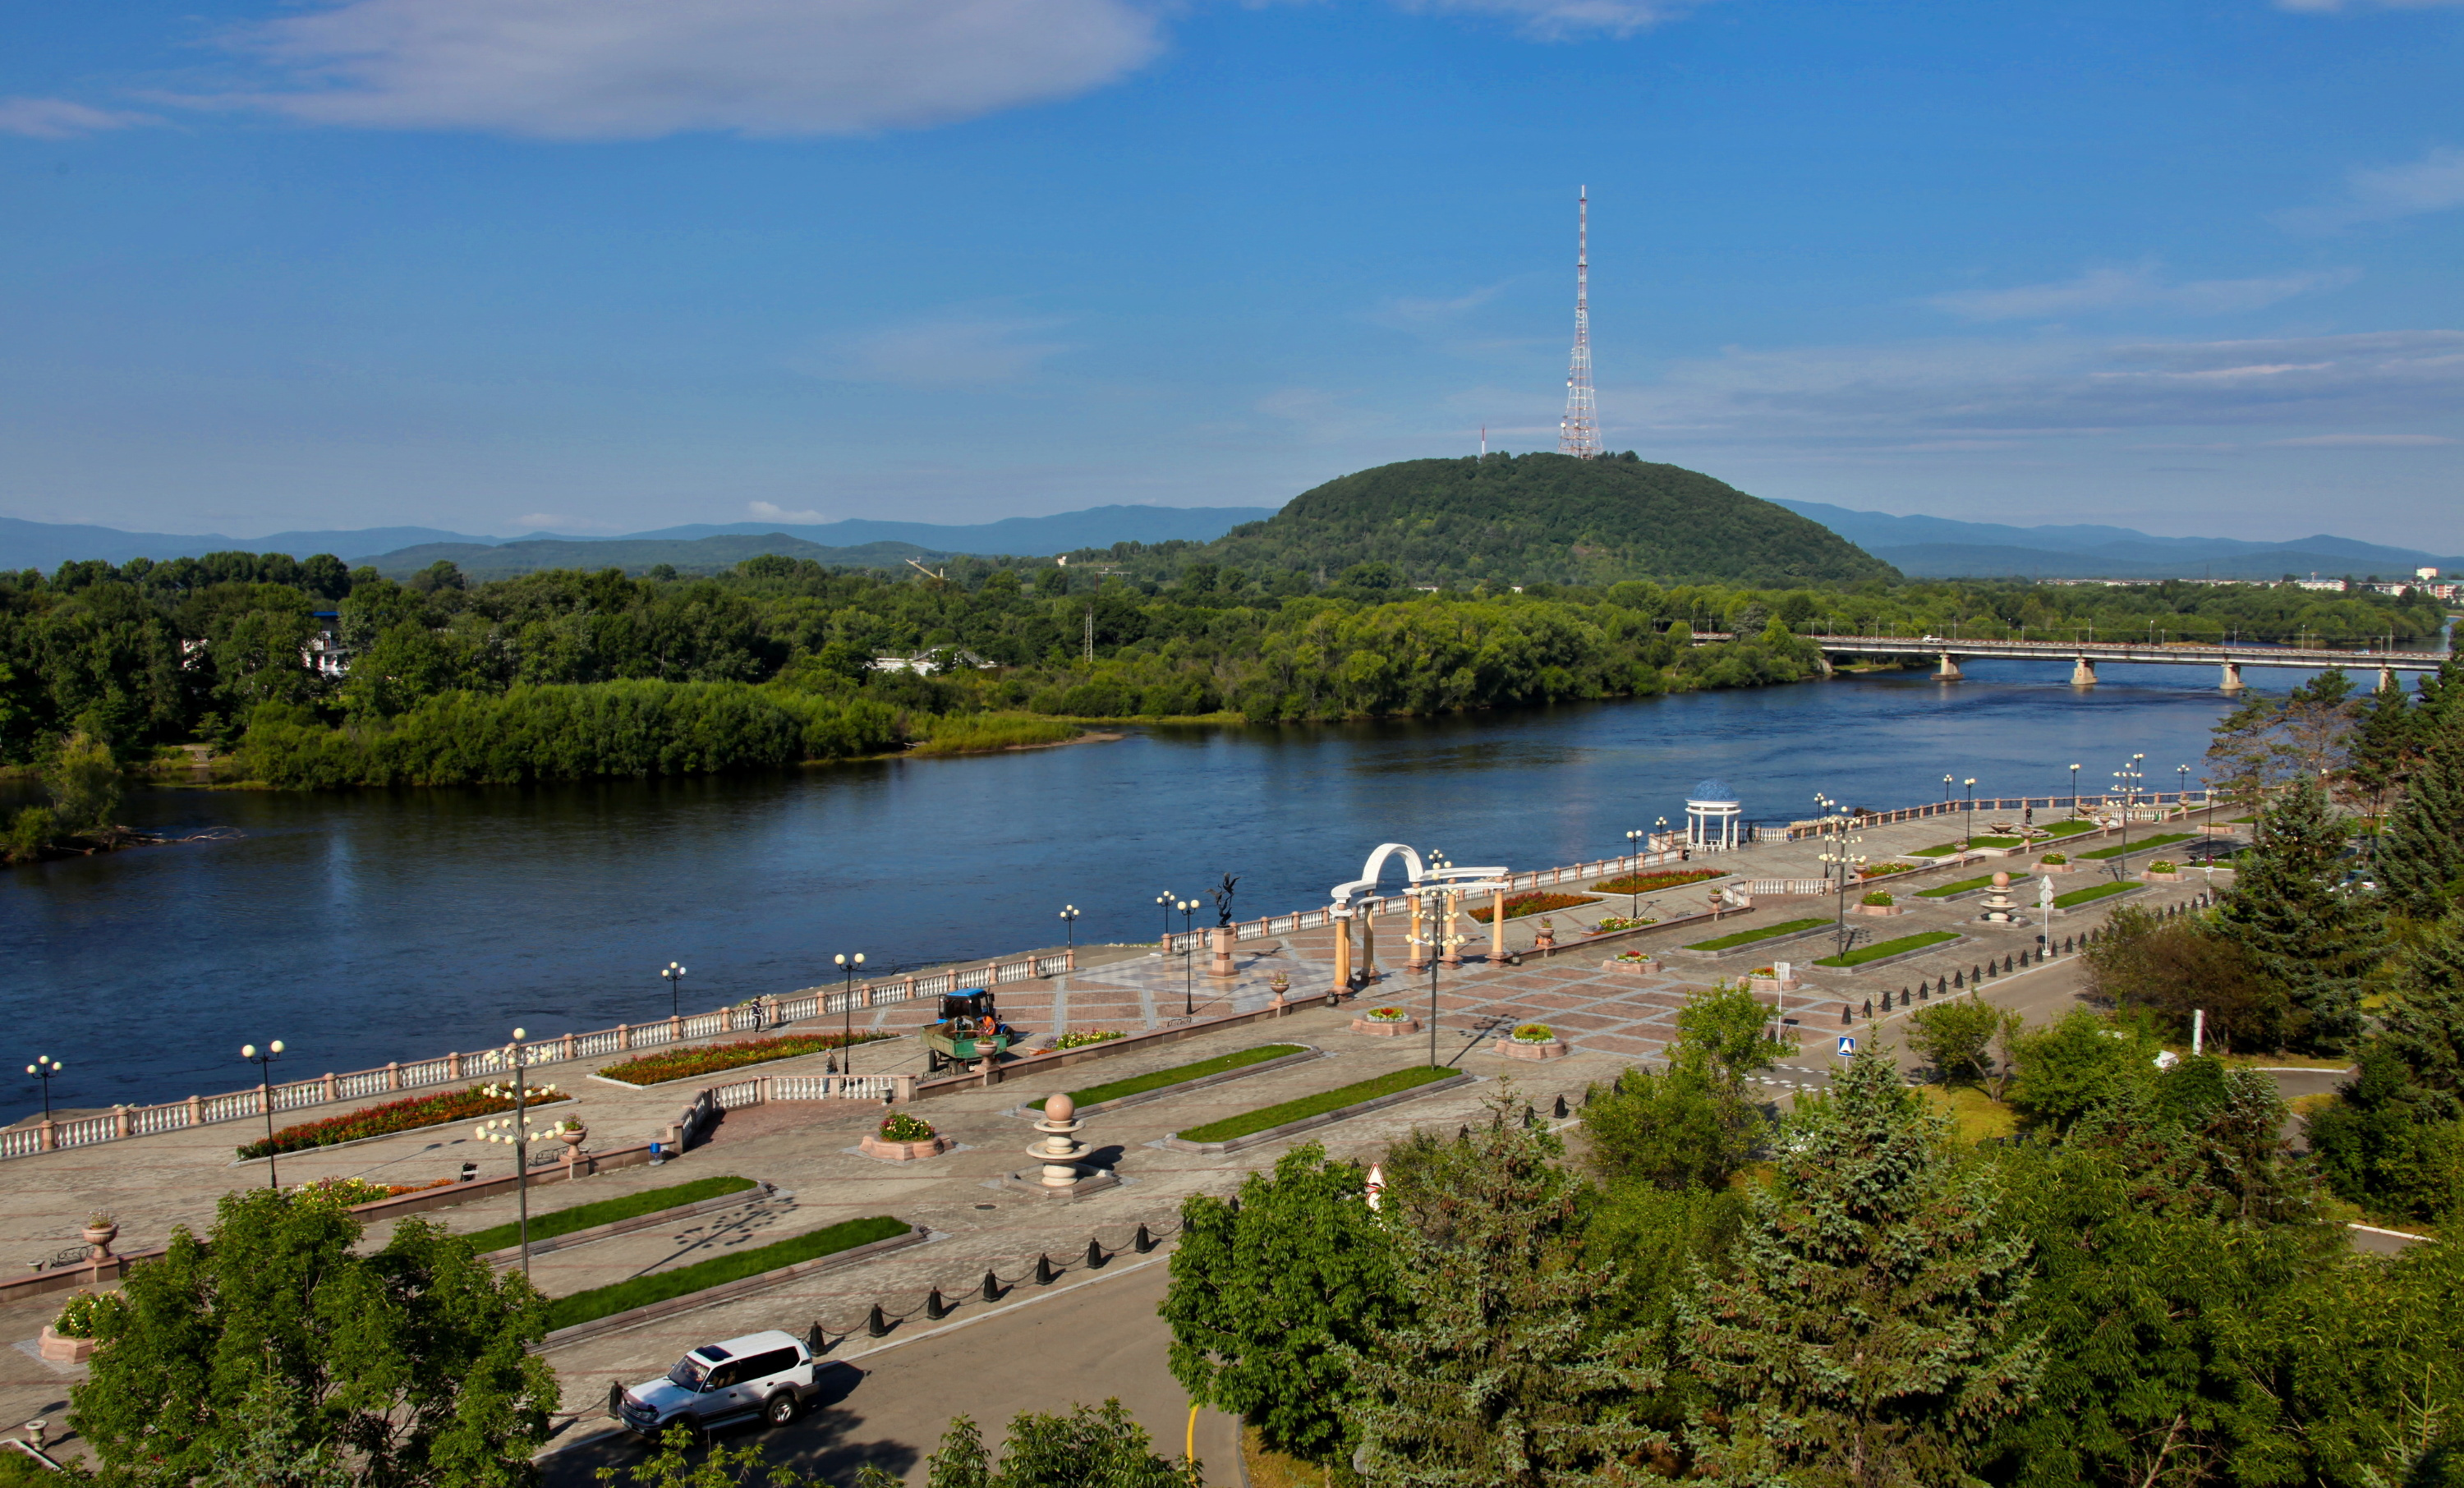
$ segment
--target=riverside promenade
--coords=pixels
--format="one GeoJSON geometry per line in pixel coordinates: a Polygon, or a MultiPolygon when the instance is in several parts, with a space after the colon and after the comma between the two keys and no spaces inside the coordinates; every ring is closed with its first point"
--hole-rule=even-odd
{"type": "MultiPolygon", "coordinates": [[[[1183,1197],[1228,1191],[1303,1138],[1214,1157],[1155,1146],[1172,1131],[1426,1061],[1427,1037],[1370,1038],[1349,1028],[1359,1010],[1390,1003],[1427,1017],[1431,978],[1400,969],[1402,915],[1375,919],[1382,977],[1340,1010],[1322,1006],[1332,965],[1331,930],[1313,929],[1239,942],[1231,978],[1209,977],[1208,959],[1127,947],[1081,951],[1078,970],[1001,988],[1003,1017],[1023,1029],[1187,1030],[1178,1041],[1147,1041],[1009,1083],[924,1083],[912,1108],[959,1145],[940,1157],[893,1166],[852,1150],[883,1108],[869,1100],[794,1101],[737,1107],[675,1162],[532,1188],[533,1214],[727,1172],[775,1185],[782,1195],[540,1258],[533,1277],[551,1296],[662,1270],[856,1216],[890,1214],[930,1229],[930,1242],[711,1307],[551,1350],[566,1394],[559,1443],[591,1436],[609,1383],[655,1373],[694,1344],[758,1327],[822,1325],[836,1358],[850,1358],[1045,1295],[1032,1278],[1039,1256],[1061,1267],[1058,1287],[1084,1274],[1090,1238],[1111,1265],[1132,1265],[1138,1226],[1167,1246],[1183,1197]],[[1071,1204],[1002,1188],[1001,1175],[1027,1168],[1024,1101],[1270,1042],[1302,1042],[1329,1057],[1093,1116],[1081,1135],[1122,1184],[1071,1204]],[[1292,985],[1287,1017],[1214,1021],[1268,1009],[1278,972],[1292,985]],[[922,1316],[928,1289],[938,1286],[956,1310],[938,1324],[922,1316]],[[864,1327],[875,1303],[895,1326],[879,1340],[864,1327]],[[996,1272],[999,1302],[980,1301],[984,1271],[996,1272]]],[[[1688,996],[1771,961],[1771,947],[1715,958],[1685,957],[1678,948],[1717,933],[1835,913],[1837,897],[1758,895],[1754,908],[1707,923],[1709,884],[1646,895],[1640,910],[1662,926],[1579,945],[1579,930],[1632,908],[1623,894],[1551,914],[1565,951],[1535,955],[1537,917],[1508,921],[1506,960],[1487,962],[1485,927],[1469,926],[1464,965],[1437,972],[1437,1056],[1478,1081],[1309,1132],[1340,1154],[1371,1157],[1417,1126],[1444,1130],[1476,1118],[1507,1083],[1541,1112],[1660,1051],[1688,996]],[[1569,1057],[1536,1063],[1493,1053],[1497,1034],[1522,1021],[1545,1021],[1568,1042],[1569,1057]],[[1628,948],[1659,955],[1665,971],[1647,975],[1601,966],[1628,948]]],[[[267,1180],[264,1163],[234,1164],[231,1147],[262,1129],[226,1123],[11,1159],[0,1201],[0,1243],[21,1264],[69,1247],[88,1213],[109,1210],[121,1223],[121,1252],[161,1244],[176,1224],[203,1231],[223,1193],[267,1180]]],[[[2035,853],[1894,876],[1908,914],[1874,920],[1848,919],[1881,938],[1944,928],[1967,937],[1930,954],[1864,971],[1804,970],[1787,1003],[1819,1053],[1834,1031],[1867,1032],[1864,999],[2035,946],[2035,929],[1979,929],[1975,897],[1925,902],[1914,890],[2004,867],[2031,872],[2035,853]]],[[[511,1160],[460,1123],[282,1158],[284,1184],[336,1175],[413,1184],[452,1176],[467,1160],[495,1174],[511,1160]]],[[[696,1091],[733,1074],[638,1091],[588,1079],[605,1056],[543,1065],[535,1077],[575,1092],[595,1150],[656,1139],[696,1091]]],[[[10,1349],[0,1353],[0,1420],[60,1419],[76,1370],[40,1363],[25,1346],[59,1305],[56,1294],[0,1306],[10,1349]]],[[[831,1013],[798,1026],[835,1029],[845,1018],[896,1038],[855,1050],[859,1075],[924,1074],[924,1052],[913,1033],[935,1010],[917,1001],[831,1013]]],[[[1768,843],[1689,864],[1769,884],[1818,877],[1823,841],[1768,843]]],[[[1879,863],[1957,836],[1965,822],[1937,818],[1865,828],[1855,850],[1879,863]]],[[[2209,887],[2194,871],[2182,883],[2146,886],[2054,921],[2056,942],[2101,924],[2112,903],[2185,903],[2209,887]]],[[[460,1232],[513,1218],[511,1195],[438,1210],[430,1216],[460,1232]]],[[[1774,1096],[1822,1082],[1819,1060],[1774,1073],[1774,1096]]],[[[2201,831],[2202,812],[2186,821],[2131,824],[2131,839],[2201,831]]],[[[752,1074],[816,1075],[825,1056],[759,1065],[752,1074]]],[[[1819,937],[1780,947],[1807,963],[1831,950],[1819,937]]],[[[1102,1390],[1063,1380],[1050,1410],[1102,1390]]],[[[2060,842],[2072,856],[2114,843],[2100,833],[2060,842]]],[[[2188,843],[2132,852],[2136,864],[2188,843]]],[[[2100,881],[2080,870],[2060,886],[2100,881]]]]}

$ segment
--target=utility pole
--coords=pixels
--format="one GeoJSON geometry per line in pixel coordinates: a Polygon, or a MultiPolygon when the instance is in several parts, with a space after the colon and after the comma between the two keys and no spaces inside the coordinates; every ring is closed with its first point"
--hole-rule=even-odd
{"type": "Polygon", "coordinates": [[[1094,630],[1092,609],[1090,604],[1085,611],[1084,659],[1090,664],[1094,658],[1094,630]]]}

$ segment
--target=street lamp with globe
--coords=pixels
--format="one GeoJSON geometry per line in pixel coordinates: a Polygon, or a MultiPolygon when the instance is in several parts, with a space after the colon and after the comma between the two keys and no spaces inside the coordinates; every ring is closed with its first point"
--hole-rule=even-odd
{"type": "Polygon", "coordinates": [[[243,1045],[241,1059],[259,1065],[261,1102],[266,1119],[269,1171],[269,1187],[278,1188],[276,1157],[273,1149],[275,1133],[269,1065],[284,1053],[285,1044],[276,1039],[261,1051],[255,1044],[243,1045]]]}
{"type": "Polygon", "coordinates": [[[865,964],[866,956],[859,952],[852,955],[842,953],[836,955],[833,960],[843,973],[843,1041],[840,1059],[842,1073],[852,1079],[852,1050],[854,1041],[852,1038],[852,980],[865,964]]]}
{"type": "Polygon", "coordinates": [[[50,1082],[64,1069],[64,1064],[49,1056],[38,1055],[36,1061],[25,1067],[27,1073],[37,1078],[41,1082],[44,1108],[44,1121],[47,1126],[53,1122],[53,1109],[50,1095],[50,1082]]]}
{"type": "Polygon", "coordinates": [[[670,982],[671,991],[671,1017],[680,1018],[680,996],[679,982],[687,976],[687,969],[672,961],[658,974],[670,982]]]}

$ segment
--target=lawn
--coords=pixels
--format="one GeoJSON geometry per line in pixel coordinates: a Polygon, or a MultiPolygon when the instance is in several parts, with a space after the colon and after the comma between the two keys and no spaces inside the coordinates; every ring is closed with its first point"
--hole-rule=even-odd
{"type": "Polygon", "coordinates": [[[1918,933],[1853,950],[1843,956],[1835,955],[1817,960],[1814,964],[1820,967],[1848,968],[1959,938],[1954,932],[1937,930],[1918,933]]]}
{"type": "Polygon", "coordinates": [[[2088,821],[2072,820],[2054,823],[2041,829],[2045,836],[2059,839],[2096,831],[2100,829],[2099,823],[2088,821]]]}
{"type": "Polygon", "coordinates": [[[2016,837],[2001,836],[1986,836],[1971,839],[1969,845],[1972,848],[2006,848],[2020,845],[2025,839],[2016,837]]]}
{"type": "Polygon", "coordinates": [[[671,1271],[632,1278],[625,1281],[550,1300],[548,1327],[552,1331],[689,1294],[907,1233],[913,1226],[887,1215],[848,1220],[774,1243],[716,1258],[671,1271]]]}
{"type": "MultiPolygon", "coordinates": [[[[1250,1048],[1199,1061],[1131,1077],[1069,1093],[1074,1105],[1082,1110],[1090,1105],[1210,1076],[1306,1051],[1304,1045],[1281,1043],[1250,1048]]],[[[1042,1110],[1045,1101],[1039,1099],[1029,1104],[1032,1109],[1042,1110]]]]}
{"type": "Polygon", "coordinates": [[[1445,1067],[1425,1065],[1409,1067],[1339,1088],[1279,1104],[1175,1133],[1184,1141],[1202,1143],[1222,1142],[1331,1111],[1347,1105],[1403,1091],[1450,1077],[1458,1072],[1445,1067]]]}
{"type": "Polygon", "coordinates": [[[2115,895],[2139,886],[2135,882],[2106,883],[2056,896],[2053,903],[2056,908],[2067,908],[2115,895]]]}
{"type": "Polygon", "coordinates": [[[1933,858],[1945,857],[1956,854],[1962,850],[1960,844],[1952,842],[1912,850],[1903,856],[1933,858]]]}
{"type": "MultiPolygon", "coordinates": [[[[754,1180],[723,1174],[534,1215],[529,1223],[529,1239],[536,1241],[755,1188],[754,1180]]],[[[520,1243],[519,1225],[509,1222],[464,1236],[481,1255],[520,1243]]]]}
{"type": "Polygon", "coordinates": [[[2171,833],[2143,839],[2127,843],[2079,854],[2079,858],[2083,861],[2108,860],[2122,856],[2126,852],[2137,852],[2192,840],[2192,834],[2171,833]]]}
{"type": "Polygon", "coordinates": [[[1788,921],[1770,926],[1741,931],[1715,939],[1688,945],[1683,948],[1691,951],[1723,951],[1783,935],[1815,928],[1831,922],[1819,917],[1788,921]]]}
{"type": "Polygon", "coordinates": [[[1954,1121],[1957,1135],[1966,1142],[1972,1143],[2012,1135],[2018,1129],[2014,1114],[2008,1105],[1992,1101],[1983,1090],[1970,1086],[1927,1085],[1920,1087],[1924,1096],[1954,1121]]]}
{"type": "MultiPolygon", "coordinates": [[[[1920,897],[1941,898],[1989,886],[1991,882],[1991,875],[1987,875],[1932,887],[1918,891],[1920,897]]],[[[2023,881],[2030,876],[2024,873],[2013,873],[2010,875],[2013,884],[2023,881]]]]}

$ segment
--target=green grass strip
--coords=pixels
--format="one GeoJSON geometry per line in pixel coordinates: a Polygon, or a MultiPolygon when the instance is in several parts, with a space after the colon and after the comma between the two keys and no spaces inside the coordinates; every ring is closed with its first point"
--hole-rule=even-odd
{"type": "Polygon", "coordinates": [[[2140,886],[2133,883],[2110,883],[2074,891],[2057,896],[2053,902],[2056,908],[2065,908],[2127,891],[2140,886]]]}
{"type": "Polygon", "coordinates": [[[1729,949],[1820,926],[1831,922],[1821,918],[1806,918],[1742,931],[1715,939],[1688,945],[1683,949],[1693,951],[1714,951],[1729,949]]]}
{"type": "Polygon", "coordinates": [[[2072,820],[2055,823],[2041,829],[2046,836],[2058,839],[2099,830],[2098,824],[2092,821],[2072,820]]]}
{"type": "Polygon", "coordinates": [[[1204,1143],[1226,1141],[1450,1077],[1457,1072],[1442,1066],[1412,1066],[1355,1083],[1182,1130],[1175,1134],[1185,1141],[1204,1143]]]}
{"type": "Polygon", "coordinates": [[[1814,964],[1820,967],[1848,968],[1958,938],[1954,932],[1937,930],[1909,935],[1855,950],[1844,955],[1837,955],[1816,960],[1814,964]]]}
{"type": "Polygon", "coordinates": [[[1961,850],[1958,843],[1947,843],[1912,850],[1903,856],[1935,858],[1954,855],[1961,850]]]}
{"type": "MultiPolygon", "coordinates": [[[[754,1180],[726,1174],[646,1191],[628,1195],[589,1203],[533,1216],[529,1226],[529,1238],[536,1241],[755,1188],[754,1180]]],[[[478,1253],[485,1254],[521,1243],[519,1224],[509,1222],[465,1236],[478,1253]]]]}
{"type": "Polygon", "coordinates": [[[2137,852],[2191,840],[2192,834],[2174,833],[2159,835],[2128,843],[2079,854],[2080,860],[2108,860],[2122,856],[2126,852],[2137,852]]]}
{"type": "Polygon", "coordinates": [[[2024,839],[2008,836],[1985,836],[1971,839],[1969,845],[1972,848],[2005,848],[2019,845],[2024,839]]]}
{"type": "MultiPolygon", "coordinates": [[[[1979,877],[1920,890],[1919,897],[1943,898],[1987,886],[1991,883],[1991,875],[1979,877]]],[[[2031,875],[2022,873],[2012,873],[2011,881],[2013,885],[2026,879],[2031,875]]]]}
{"type": "MultiPolygon", "coordinates": [[[[1255,1047],[1184,1065],[1177,1066],[1069,1092],[1072,1102],[1081,1109],[1096,1104],[1164,1087],[1307,1051],[1303,1045],[1283,1043],[1255,1047]]],[[[1030,1109],[1043,1110],[1045,1100],[1042,1099],[1029,1103],[1030,1109]]]]}
{"type": "Polygon", "coordinates": [[[552,1331],[702,1290],[904,1234],[911,1225],[887,1215],[847,1221],[770,1244],[719,1257],[671,1271],[654,1274],[551,1300],[548,1327],[552,1331]]]}

